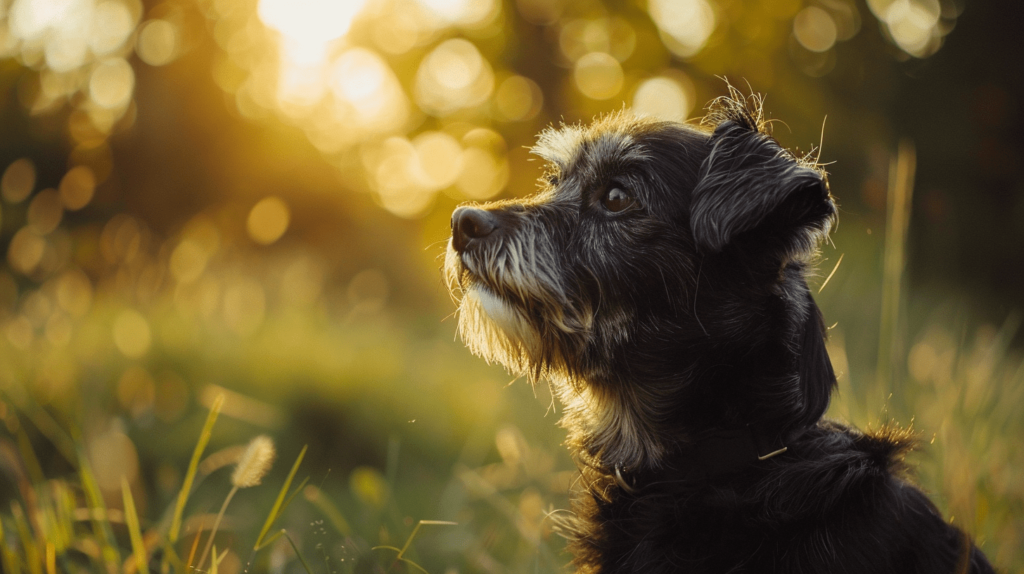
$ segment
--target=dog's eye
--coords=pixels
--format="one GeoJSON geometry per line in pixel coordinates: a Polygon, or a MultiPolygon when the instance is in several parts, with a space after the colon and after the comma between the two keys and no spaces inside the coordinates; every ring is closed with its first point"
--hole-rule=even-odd
{"type": "Polygon", "coordinates": [[[617,213],[635,206],[637,202],[635,198],[629,194],[620,187],[616,186],[612,186],[604,195],[601,200],[603,207],[610,212],[617,213]]]}

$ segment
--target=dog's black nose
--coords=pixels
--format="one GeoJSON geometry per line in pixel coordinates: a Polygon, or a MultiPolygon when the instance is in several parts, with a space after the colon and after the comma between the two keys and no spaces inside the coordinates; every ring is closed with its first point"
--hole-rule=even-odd
{"type": "Polygon", "coordinates": [[[485,237],[491,234],[497,227],[497,219],[492,213],[478,208],[468,207],[459,207],[453,213],[451,222],[452,230],[452,244],[454,249],[461,253],[471,242],[485,237]]]}

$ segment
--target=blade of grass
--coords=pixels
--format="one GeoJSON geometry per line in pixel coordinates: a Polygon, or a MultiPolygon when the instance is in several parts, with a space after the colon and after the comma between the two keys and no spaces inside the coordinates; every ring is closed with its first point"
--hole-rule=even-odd
{"type": "Polygon", "coordinates": [[[183,511],[191,489],[199,462],[212,434],[212,429],[224,402],[224,395],[219,395],[212,405],[196,445],[182,486],[179,492],[175,509],[168,535],[168,539],[172,544],[176,542],[180,531],[183,511]]]}
{"type": "Polygon", "coordinates": [[[407,551],[418,532],[421,526],[428,525],[433,525],[456,526],[457,522],[433,520],[420,520],[416,525],[408,537],[405,543],[401,549],[390,546],[380,546],[372,547],[371,550],[386,549],[398,552],[392,567],[400,561],[413,566],[426,574],[430,574],[418,564],[404,557],[405,552],[407,551]]]}
{"type": "Polygon", "coordinates": [[[264,548],[272,544],[286,532],[282,529],[276,533],[265,538],[261,545],[257,550],[264,548]]]}
{"type": "Polygon", "coordinates": [[[114,538],[107,514],[107,510],[91,467],[85,454],[80,445],[78,451],[79,473],[86,499],[92,518],[94,532],[101,549],[101,555],[108,571],[115,571],[121,561],[119,553],[112,543],[114,538]]]}
{"type": "Polygon", "coordinates": [[[311,569],[294,542],[284,529],[282,529],[282,533],[288,541],[292,547],[296,555],[299,559],[304,568],[308,574],[313,574],[311,569]]]}
{"type": "Polygon", "coordinates": [[[897,152],[890,165],[887,211],[887,228],[884,245],[883,264],[883,288],[876,378],[881,388],[887,390],[886,395],[891,394],[897,385],[899,373],[893,364],[903,342],[900,333],[901,289],[906,264],[907,234],[911,211],[916,159],[914,144],[908,138],[900,141],[897,152]]]}
{"type": "Polygon", "coordinates": [[[41,484],[46,480],[38,458],[36,455],[26,432],[23,424],[17,424],[16,437],[19,450],[26,472],[32,484],[41,484]]]}
{"type": "Polygon", "coordinates": [[[820,294],[839,268],[845,254],[846,253],[842,253],[838,259],[833,269],[818,289],[817,293],[820,294]]]}
{"type": "Polygon", "coordinates": [[[283,513],[290,504],[297,494],[305,487],[309,480],[308,475],[298,486],[288,497],[284,502],[278,512],[279,515],[283,513]]]}
{"type": "Polygon", "coordinates": [[[127,479],[122,475],[122,489],[125,519],[128,529],[135,560],[137,572],[141,574],[149,574],[147,562],[147,552],[142,538],[140,526],[133,497],[127,479]]]}
{"type": "Polygon", "coordinates": [[[11,509],[19,539],[20,539],[25,552],[25,561],[29,571],[33,574],[42,574],[42,558],[40,555],[39,549],[31,533],[23,511],[20,505],[17,501],[11,501],[11,509]]]}
{"type": "Polygon", "coordinates": [[[5,534],[2,521],[0,521],[0,563],[3,567],[3,571],[15,574],[20,574],[21,570],[20,560],[13,550],[10,549],[5,539],[5,534]]]}
{"type": "Polygon", "coordinates": [[[416,525],[410,534],[405,544],[399,552],[397,559],[401,560],[404,554],[408,549],[421,526],[428,525],[456,526],[457,522],[432,520],[420,520],[416,525]]]}
{"type": "Polygon", "coordinates": [[[199,525],[201,526],[197,530],[188,557],[187,562],[187,566],[190,570],[198,547],[198,544],[205,526],[205,522],[199,525]]]}
{"type": "Polygon", "coordinates": [[[187,571],[186,567],[177,554],[173,546],[165,539],[160,543],[164,551],[164,558],[161,565],[161,574],[168,574],[168,572],[183,572],[187,571]],[[164,564],[169,564],[169,567],[165,567],[164,564]]]}
{"type": "Polygon", "coordinates": [[[305,445],[300,452],[284,483],[261,531],[254,546],[254,549],[259,549],[262,541],[276,520],[282,508],[285,498],[290,488],[292,481],[307,450],[308,445],[305,445]]]}
{"type": "Polygon", "coordinates": [[[47,544],[54,546],[54,551],[63,553],[68,544],[68,540],[57,517],[56,511],[51,500],[47,498],[42,498],[40,505],[41,509],[38,511],[42,516],[41,524],[44,531],[43,535],[43,539],[47,540],[47,544]]]}
{"type": "Polygon", "coordinates": [[[75,442],[72,437],[58,421],[43,408],[36,406],[23,411],[28,418],[43,435],[51,442],[70,464],[74,465],[76,459],[75,452],[75,442]]]}

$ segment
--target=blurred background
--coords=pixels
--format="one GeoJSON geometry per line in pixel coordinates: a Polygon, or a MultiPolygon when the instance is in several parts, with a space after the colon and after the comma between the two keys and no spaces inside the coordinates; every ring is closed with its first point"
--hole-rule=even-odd
{"type": "Polygon", "coordinates": [[[830,349],[841,386],[830,415],[863,427],[914,426],[923,445],[912,461],[918,481],[1004,572],[1024,569],[1024,449],[1013,446],[1024,437],[1020,315],[1024,285],[1024,220],[1019,3],[960,0],[197,0],[0,0],[0,559],[6,572],[186,571],[205,538],[232,485],[230,468],[252,436],[268,434],[277,444],[278,461],[259,487],[240,489],[218,530],[219,571],[324,572],[556,572],[570,559],[546,515],[565,510],[573,475],[550,395],[472,357],[455,338],[454,308],[438,273],[454,205],[530,194],[542,169],[527,151],[540,129],[624,108],[673,120],[699,119],[708,100],[727,92],[724,80],[764,95],[778,140],[801,153],[819,149],[842,211],[812,283],[831,329],[830,349]],[[273,527],[288,532],[254,553],[258,533],[300,452],[292,499],[273,527]],[[179,537],[169,533],[178,495],[190,492],[179,537]],[[219,395],[225,400],[210,434],[201,430],[219,395]],[[420,519],[457,522],[416,529],[420,519]]]}

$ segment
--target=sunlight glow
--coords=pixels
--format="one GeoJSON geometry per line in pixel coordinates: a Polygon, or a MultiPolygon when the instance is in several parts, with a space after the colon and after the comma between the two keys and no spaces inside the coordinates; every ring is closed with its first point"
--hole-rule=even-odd
{"type": "Polygon", "coordinates": [[[660,30],[662,39],[671,51],[681,57],[689,57],[698,53],[704,46],[716,26],[716,19],[714,10],[706,0],[650,0],[648,6],[652,18],[660,30]]]}
{"type": "Polygon", "coordinates": [[[152,66],[160,66],[171,62],[177,55],[179,41],[177,27],[167,20],[151,20],[143,25],[140,30],[137,41],[137,53],[142,60],[152,66]]]}
{"type": "Polygon", "coordinates": [[[408,115],[408,101],[396,76],[383,58],[373,51],[363,48],[353,48],[345,52],[336,59],[332,67],[330,89],[339,100],[351,108],[349,113],[352,117],[345,120],[355,124],[372,133],[384,133],[398,129],[405,123],[408,115]]]}
{"type": "Polygon", "coordinates": [[[523,76],[514,75],[507,78],[501,83],[495,95],[495,110],[501,119],[508,121],[524,121],[532,119],[539,113],[543,105],[543,93],[540,87],[532,80],[523,76]]]}
{"type": "Polygon", "coordinates": [[[365,4],[365,0],[260,0],[258,6],[258,15],[263,23],[291,40],[313,45],[322,44],[341,37],[348,31],[353,21],[365,4]]]}
{"type": "Polygon", "coordinates": [[[677,79],[664,76],[659,76],[643,81],[638,87],[634,95],[632,108],[634,112],[666,120],[679,121],[685,120],[693,107],[692,87],[686,86],[677,79]]]}
{"type": "Polygon", "coordinates": [[[482,56],[474,44],[464,39],[457,38],[443,42],[423,59],[416,77],[415,93],[417,102],[424,111],[436,116],[449,115],[457,110],[482,104],[490,96],[494,86],[494,76],[490,64],[482,56]]]}
{"type": "Polygon", "coordinates": [[[574,77],[577,88],[586,96],[597,100],[607,99],[616,95],[622,88],[624,81],[624,74],[621,66],[615,58],[604,52],[591,52],[581,57],[576,63],[574,70],[574,77]]]}
{"type": "Polygon", "coordinates": [[[250,237],[256,242],[263,245],[268,245],[277,241],[287,230],[290,222],[290,211],[286,203],[278,197],[271,196],[260,200],[251,210],[247,219],[247,230],[250,237]]]}
{"type": "Polygon", "coordinates": [[[794,19],[793,28],[794,35],[799,43],[807,49],[813,52],[824,52],[832,48],[837,39],[837,28],[835,22],[829,13],[823,9],[815,6],[810,6],[800,11],[794,19]]]}
{"type": "Polygon", "coordinates": [[[494,0],[419,0],[420,4],[427,8],[433,13],[448,23],[464,25],[477,25],[485,23],[492,19],[497,13],[498,3],[494,0]]]}
{"type": "Polygon", "coordinates": [[[104,62],[97,66],[90,77],[89,88],[90,94],[94,102],[104,108],[120,108],[126,106],[130,100],[134,89],[134,73],[131,67],[124,59],[116,58],[104,62]]]}
{"type": "Polygon", "coordinates": [[[877,16],[891,36],[893,42],[906,52],[916,57],[921,58],[931,55],[941,46],[942,36],[952,28],[940,26],[943,13],[939,0],[871,0],[867,3],[872,12],[877,16]]]}

